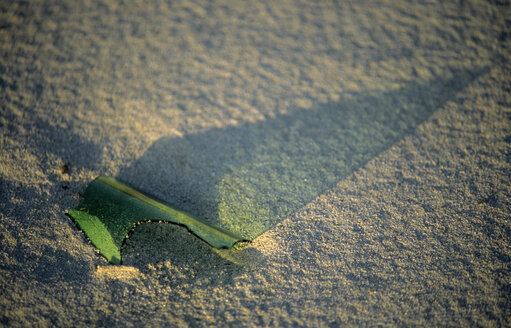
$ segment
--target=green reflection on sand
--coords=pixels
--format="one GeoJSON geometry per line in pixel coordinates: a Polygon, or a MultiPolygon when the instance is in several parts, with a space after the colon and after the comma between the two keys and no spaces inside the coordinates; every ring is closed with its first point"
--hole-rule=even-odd
{"type": "Polygon", "coordinates": [[[312,109],[298,110],[259,122],[211,130],[178,138],[163,138],[155,142],[140,159],[121,172],[120,178],[144,190],[157,195],[176,206],[251,240],[284,219],[397,141],[426,119],[437,109],[479,75],[480,71],[456,71],[449,79],[439,78],[426,82],[409,84],[402,88],[385,92],[377,92],[359,95],[346,95],[340,102],[321,104],[312,109]]]}

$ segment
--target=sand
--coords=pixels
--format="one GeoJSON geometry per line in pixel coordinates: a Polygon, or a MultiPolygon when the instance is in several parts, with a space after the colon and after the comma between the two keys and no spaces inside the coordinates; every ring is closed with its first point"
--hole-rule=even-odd
{"type": "Polygon", "coordinates": [[[395,1],[391,2],[251,2],[247,1],[103,2],[77,1],[1,2],[0,6],[0,324],[4,326],[409,326],[511,326],[511,122],[510,7],[508,2],[463,1],[459,3],[395,1]],[[214,250],[179,226],[153,223],[139,225],[123,247],[123,266],[110,266],[65,213],[76,206],[88,183],[101,174],[113,176],[207,218],[235,229],[237,216],[247,218],[241,231],[257,238],[243,250],[214,250]]]}

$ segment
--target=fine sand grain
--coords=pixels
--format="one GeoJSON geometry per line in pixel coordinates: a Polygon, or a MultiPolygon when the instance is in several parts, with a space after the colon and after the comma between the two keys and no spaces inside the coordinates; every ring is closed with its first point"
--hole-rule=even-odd
{"type": "Polygon", "coordinates": [[[43,326],[237,326],[511,326],[511,19],[511,7],[507,1],[381,1],[133,1],[40,1],[0,1],[0,325],[12,327],[43,326]],[[153,223],[141,224],[124,243],[122,266],[110,266],[65,213],[76,206],[88,183],[99,175],[113,176],[219,224],[257,239],[242,250],[214,250],[178,225],[153,223]]]}

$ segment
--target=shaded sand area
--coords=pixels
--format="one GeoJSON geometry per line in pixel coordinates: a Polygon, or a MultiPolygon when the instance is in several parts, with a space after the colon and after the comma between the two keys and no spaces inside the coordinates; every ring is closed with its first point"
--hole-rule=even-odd
{"type": "Polygon", "coordinates": [[[0,4],[0,320],[2,326],[345,326],[510,326],[511,322],[511,124],[510,6],[507,2],[462,1],[458,3],[393,1],[389,2],[272,2],[196,1],[168,2],[20,1],[0,4]],[[202,217],[255,240],[242,250],[214,250],[178,225],[152,223],[140,224],[123,244],[123,266],[108,265],[65,213],[76,205],[87,184],[98,175],[113,176],[202,217]]]}

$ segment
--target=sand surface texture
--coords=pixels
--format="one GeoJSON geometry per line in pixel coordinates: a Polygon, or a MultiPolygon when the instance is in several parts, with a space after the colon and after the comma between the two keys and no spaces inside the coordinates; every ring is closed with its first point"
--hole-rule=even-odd
{"type": "Polygon", "coordinates": [[[511,9],[508,1],[387,1],[144,1],[40,1],[0,1],[0,326],[313,326],[511,326],[511,9]],[[65,213],[76,206],[88,183],[100,175],[113,176],[210,221],[255,240],[243,250],[214,250],[178,225],[152,223],[140,224],[126,241],[122,251],[123,266],[110,266],[65,213]]]}

